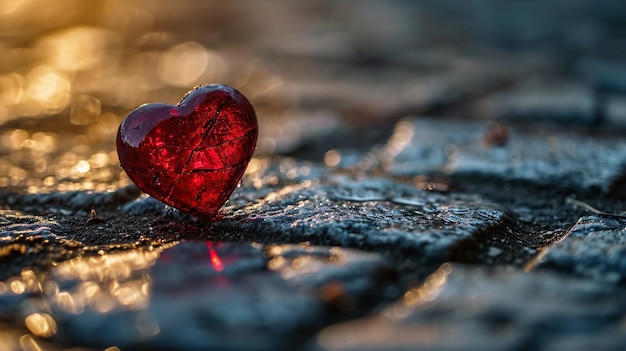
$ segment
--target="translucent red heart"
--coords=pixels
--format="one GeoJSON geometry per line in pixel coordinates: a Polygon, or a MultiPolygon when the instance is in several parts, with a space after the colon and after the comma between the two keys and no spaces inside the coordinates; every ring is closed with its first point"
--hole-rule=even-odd
{"type": "Polygon", "coordinates": [[[233,88],[225,85],[203,85],[192,90],[176,105],[155,103],[142,105],[130,113],[120,126],[117,137],[117,149],[121,165],[129,177],[140,189],[172,207],[196,216],[208,218],[213,216],[228,199],[237,186],[255,149],[258,132],[257,120],[253,107],[243,95],[233,88]]]}

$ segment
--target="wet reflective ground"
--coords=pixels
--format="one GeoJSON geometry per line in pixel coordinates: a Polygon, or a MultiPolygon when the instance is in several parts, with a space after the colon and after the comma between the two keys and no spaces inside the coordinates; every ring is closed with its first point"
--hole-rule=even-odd
{"type": "Polygon", "coordinates": [[[0,350],[387,350],[410,349],[449,350],[620,350],[626,342],[625,262],[626,116],[626,58],[622,3],[609,0],[591,5],[584,1],[487,1],[462,5],[453,1],[324,1],[320,2],[106,1],[55,0],[45,6],[34,0],[0,1],[0,350]],[[260,128],[258,148],[239,187],[214,221],[199,220],[170,208],[138,191],[120,168],[114,144],[119,123],[134,107],[147,102],[176,103],[193,85],[224,82],[242,91],[256,107],[260,128]]]}

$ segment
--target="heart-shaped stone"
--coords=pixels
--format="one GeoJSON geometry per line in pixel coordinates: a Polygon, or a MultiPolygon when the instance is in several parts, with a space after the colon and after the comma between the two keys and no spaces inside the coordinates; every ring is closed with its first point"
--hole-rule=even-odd
{"type": "Polygon", "coordinates": [[[116,145],[121,165],[129,177],[140,189],[167,204],[182,211],[201,217],[208,218],[214,215],[228,199],[237,186],[255,149],[258,132],[257,120],[253,107],[243,95],[233,88],[225,85],[203,85],[189,92],[176,106],[158,103],[142,105],[128,115],[119,128],[116,145]]]}

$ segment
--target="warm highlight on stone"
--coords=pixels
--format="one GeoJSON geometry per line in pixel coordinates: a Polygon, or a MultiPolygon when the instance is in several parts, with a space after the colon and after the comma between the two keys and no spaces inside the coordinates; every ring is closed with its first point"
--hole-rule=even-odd
{"type": "Polygon", "coordinates": [[[189,92],[176,106],[158,103],[142,105],[130,113],[120,126],[117,137],[117,149],[121,165],[129,177],[140,189],[167,204],[182,211],[204,218],[213,216],[228,199],[237,186],[255,149],[258,132],[257,120],[253,107],[243,95],[233,88],[225,85],[203,85],[189,92]]]}

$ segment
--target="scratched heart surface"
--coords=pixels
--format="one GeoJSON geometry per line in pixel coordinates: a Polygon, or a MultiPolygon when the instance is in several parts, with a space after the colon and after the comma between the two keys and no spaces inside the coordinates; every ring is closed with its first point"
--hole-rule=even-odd
{"type": "Polygon", "coordinates": [[[258,132],[257,120],[253,107],[243,95],[231,87],[224,85],[203,85],[192,90],[176,105],[156,103],[143,105],[131,112],[121,124],[117,137],[117,149],[121,166],[130,178],[140,189],[172,207],[196,216],[211,218],[228,199],[237,186],[255,149],[258,132]]]}

